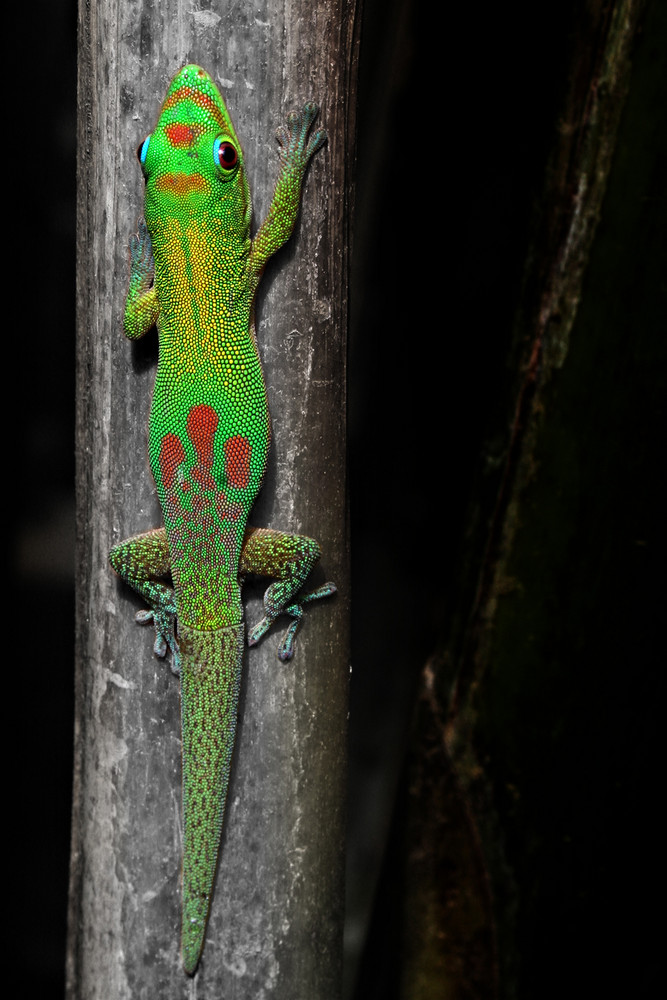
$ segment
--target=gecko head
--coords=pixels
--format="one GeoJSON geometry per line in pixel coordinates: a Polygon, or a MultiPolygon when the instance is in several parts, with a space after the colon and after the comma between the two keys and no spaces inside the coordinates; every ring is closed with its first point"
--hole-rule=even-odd
{"type": "Polygon", "coordinates": [[[154,131],[141,143],[137,153],[146,182],[146,216],[150,226],[150,218],[179,217],[185,221],[188,217],[210,214],[211,218],[220,217],[225,225],[241,234],[249,227],[250,202],[241,149],[223,99],[209,74],[197,65],[186,65],[176,75],[168,88],[154,131]]]}

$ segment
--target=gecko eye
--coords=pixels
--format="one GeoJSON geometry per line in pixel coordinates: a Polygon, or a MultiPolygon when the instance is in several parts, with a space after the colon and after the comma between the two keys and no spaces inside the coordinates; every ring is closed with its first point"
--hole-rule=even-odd
{"type": "Polygon", "coordinates": [[[230,171],[235,168],[238,162],[238,154],[236,149],[233,144],[228,141],[219,138],[215,140],[213,148],[214,162],[224,171],[230,171]]]}
{"type": "Polygon", "coordinates": [[[138,148],[137,151],[137,156],[142,167],[145,165],[146,157],[150,139],[149,135],[138,148]]]}

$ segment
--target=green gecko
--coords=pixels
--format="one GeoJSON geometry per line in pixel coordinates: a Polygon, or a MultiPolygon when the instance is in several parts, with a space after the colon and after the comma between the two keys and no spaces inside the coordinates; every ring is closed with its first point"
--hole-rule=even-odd
{"type": "Polygon", "coordinates": [[[280,660],[290,660],[305,604],[336,592],[331,582],[303,595],[302,588],[321,553],[316,540],[248,525],[247,520],[265,474],[270,440],[270,422],[266,389],[255,337],[253,302],[267,260],[291,236],[299,209],[303,177],[310,159],[327,139],[324,130],[310,131],[318,110],[311,102],[279,128],[280,172],[267,218],[251,239],[251,205],[242,152],[223,99],[210,76],[197,65],[185,65],[170,83],[155,128],[137,151],[145,179],[145,219],[130,244],[131,273],[124,320],[125,335],[136,340],[157,324],[159,356],[149,423],[149,457],[165,525],[116,544],[109,556],[112,568],[146,600],[150,609],[136,613],[137,622],[155,625],[154,653],[163,657],[169,648],[181,685],[183,832],[181,955],[185,971],[193,976],[202,952],[217,861],[234,744],[244,644],[241,584],[247,573],[275,578],[264,594],[264,617],[249,631],[248,644],[254,646],[282,613],[292,617],[279,649],[280,660]],[[164,581],[170,572],[173,588],[164,581]]]}

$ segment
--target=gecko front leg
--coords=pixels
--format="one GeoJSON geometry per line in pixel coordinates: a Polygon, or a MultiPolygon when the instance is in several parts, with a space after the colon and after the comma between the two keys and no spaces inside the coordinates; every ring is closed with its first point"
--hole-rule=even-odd
{"type": "Polygon", "coordinates": [[[294,228],[300,205],[303,179],[310,160],[328,139],[325,129],[318,129],[311,133],[311,128],[319,111],[316,103],[308,102],[300,112],[294,111],[289,114],[286,122],[276,132],[279,149],[280,170],[271,204],[266,217],[252,242],[250,258],[250,269],[258,282],[267,261],[289,238],[294,228]]]}
{"type": "Polygon", "coordinates": [[[141,219],[138,228],[138,233],[130,238],[130,280],[124,316],[124,333],[130,339],[138,339],[156,324],[158,317],[158,305],[156,289],[153,284],[154,272],[154,259],[150,237],[144,219],[141,219]]]}

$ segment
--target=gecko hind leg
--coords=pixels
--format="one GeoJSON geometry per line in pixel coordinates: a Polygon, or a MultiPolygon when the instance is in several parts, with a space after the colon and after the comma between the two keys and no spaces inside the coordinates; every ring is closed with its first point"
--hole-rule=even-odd
{"type": "Polygon", "coordinates": [[[135,620],[142,625],[152,622],[155,629],[154,653],[163,659],[168,647],[172,653],[172,672],[180,674],[180,659],[176,634],[176,607],[173,589],[158,579],[165,576],[170,570],[169,548],[165,528],[160,528],[128,538],[112,548],[109,554],[109,561],[116,573],[148,602],[150,608],[136,612],[135,620]]]}
{"type": "Polygon", "coordinates": [[[280,615],[285,614],[293,619],[283,637],[279,647],[278,657],[285,662],[293,657],[294,640],[302,622],[305,604],[336,593],[336,586],[331,581],[304,594],[299,592],[320,557],[320,547],[316,541],[305,536],[294,535],[268,529],[249,527],[245,535],[240,563],[241,573],[275,577],[276,581],[269,586],[264,595],[265,616],[248,632],[248,645],[253,646],[259,642],[280,615]]]}

